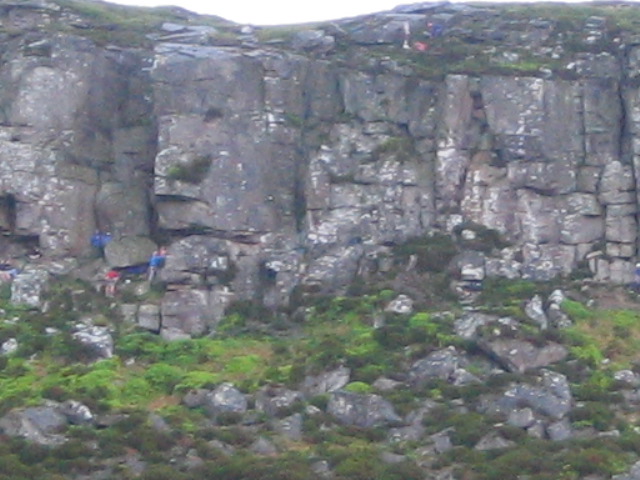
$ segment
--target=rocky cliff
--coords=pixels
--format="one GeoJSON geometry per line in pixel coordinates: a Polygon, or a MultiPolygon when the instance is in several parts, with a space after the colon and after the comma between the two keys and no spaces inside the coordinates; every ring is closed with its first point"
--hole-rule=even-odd
{"type": "Polygon", "coordinates": [[[2,254],[11,259],[41,255],[24,269],[69,272],[90,277],[104,268],[143,264],[158,243],[168,245],[169,257],[160,279],[169,287],[160,303],[154,328],[200,334],[214,328],[230,301],[253,300],[275,308],[289,305],[292,295],[343,291],[356,280],[388,271],[399,246],[444,232],[462,248],[462,259],[452,266],[454,277],[479,281],[488,276],[545,280],[579,271],[604,282],[631,282],[638,245],[638,172],[640,164],[640,12],[634,4],[553,7],[417,4],[370,16],[301,27],[263,28],[237,25],[214,17],[202,17],[177,9],[127,9],[94,2],[5,0],[0,3],[1,62],[0,67],[0,217],[2,254]],[[90,235],[97,229],[114,234],[102,262],[88,264],[90,235]]]}
{"type": "Polygon", "coordinates": [[[640,480],[640,343],[640,293],[626,287],[637,259],[638,169],[640,154],[640,7],[622,3],[588,6],[415,4],[375,15],[314,25],[264,28],[242,25],[173,8],[135,9],[89,1],[0,1],[0,265],[0,304],[0,480],[208,479],[277,480],[497,480],[640,480]],[[152,282],[144,274],[152,250],[167,245],[168,259],[152,282]],[[113,296],[99,289],[111,268],[123,275],[113,296]],[[95,231],[112,234],[102,251],[94,251],[90,240],[95,231]]]}

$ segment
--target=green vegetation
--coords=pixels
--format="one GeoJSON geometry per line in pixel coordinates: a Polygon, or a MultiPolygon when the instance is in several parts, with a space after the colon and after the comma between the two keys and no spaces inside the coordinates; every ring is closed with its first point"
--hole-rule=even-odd
{"type": "Polygon", "coordinates": [[[201,183],[211,167],[212,158],[209,156],[199,156],[186,163],[182,163],[173,165],[169,168],[166,175],[168,179],[178,181],[194,184],[198,184],[201,183]]]}
{"type": "MultiPolygon", "coordinates": [[[[410,440],[388,445],[385,430],[339,425],[326,412],[330,395],[320,395],[281,409],[277,419],[299,412],[303,417],[303,434],[300,440],[277,440],[281,454],[259,458],[247,450],[256,438],[254,428],[269,437],[274,435],[267,419],[233,412],[222,413],[212,420],[203,409],[183,406],[181,396],[198,388],[212,389],[223,382],[231,382],[250,395],[266,384],[298,389],[305,378],[344,365],[352,371],[344,390],[364,395],[374,393],[389,400],[398,414],[407,415],[421,407],[425,399],[437,403],[422,419],[428,435],[447,431],[454,449],[437,457],[434,469],[450,465],[465,478],[480,479],[507,478],[525,474],[537,479],[578,479],[590,474],[611,475],[624,471],[635,460],[640,436],[615,407],[619,399],[612,373],[614,366],[630,366],[636,345],[638,319],[636,311],[592,309],[575,300],[567,300],[562,308],[575,324],[569,330],[554,333],[570,344],[572,356],[565,369],[572,383],[572,392],[580,403],[569,415],[574,429],[592,428],[604,432],[617,427],[621,436],[554,442],[530,438],[524,430],[503,424],[504,419],[479,413],[475,409],[482,398],[517,382],[528,382],[527,377],[507,374],[489,377],[480,363],[464,367],[487,382],[458,386],[437,378],[422,385],[379,391],[372,385],[382,376],[394,375],[432,351],[453,345],[472,359],[478,354],[473,342],[459,340],[452,327],[456,314],[424,310],[408,315],[385,313],[384,306],[398,294],[389,289],[358,296],[308,298],[303,319],[295,322],[296,336],[279,336],[278,315],[252,302],[237,302],[220,325],[218,336],[168,342],[154,334],[138,331],[122,323],[118,314],[83,282],[60,281],[49,297],[51,308],[46,314],[1,304],[0,341],[17,337],[20,347],[13,355],[0,357],[0,415],[16,407],[40,405],[46,398],[60,402],[71,399],[87,404],[95,413],[123,415],[122,420],[104,429],[72,426],[64,434],[70,439],[64,446],[47,448],[12,439],[0,446],[0,463],[13,473],[0,469],[0,478],[23,478],[62,479],[69,472],[91,472],[100,461],[134,451],[150,465],[140,478],[277,478],[310,478],[313,461],[326,460],[336,479],[420,479],[425,475],[411,459],[416,445],[410,440]],[[79,351],[70,334],[79,310],[113,328],[117,347],[113,358],[87,363],[87,352],[79,351]],[[166,463],[167,454],[182,445],[192,447],[203,461],[189,472],[166,463]],[[489,432],[515,442],[513,447],[481,453],[473,448],[489,432]],[[390,449],[406,455],[404,462],[387,464],[381,460],[381,452],[390,449]],[[151,411],[165,420],[168,430],[158,430],[148,416],[151,411]],[[234,455],[222,454],[215,441],[237,449],[234,455]],[[314,415],[305,414],[311,404],[320,410],[314,415]],[[56,326],[58,333],[46,334],[46,326],[56,326]]],[[[536,294],[547,294],[553,285],[528,282],[493,281],[484,307],[490,312],[503,312],[536,294]]],[[[123,466],[118,478],[133,478],[123,466]]]]}
{"type": "MultiPolygon", "coordinates": [[[[123,6],[100,2],[89,2],[78,0],[55,0],[65,11],[72,12],[85,20],[88,28],[75,28],[63,22],[48,24],[47,29],[61,31],[87,37],[99,45],[115,45],[123,47],[150,47],[152,44],[147,35],[157,30],[165,22],[183,23],[185,20],[183,15],[176,11],[166,7],[150,8],[123,6]]],[[[218,17],[212,16],[204,16],[199,19],[198,24],[214,26],[221,29],[229,28],[232,24],[218,17]]]]}

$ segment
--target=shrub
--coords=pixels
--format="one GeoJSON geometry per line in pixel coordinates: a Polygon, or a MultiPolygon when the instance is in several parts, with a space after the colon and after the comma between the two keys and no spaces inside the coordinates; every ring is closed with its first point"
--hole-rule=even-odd
{"type": "Polygon", "coordinates": [[[144,374],[144,378],[148,381],[150,385],[164,393],[168,394],[172,393],[175,386],[180,382],[183,377],[183,372],[180,368],[164,363],[158,363],[149,367],[144,374]]]}
{"type": "Polygon", "coordinates": [[[360,381],[356,381],[348,384],[344,387],[344,390],[354,393],[365,394],[371,393],[372,387],[368,384],[360,381]]]}
{"type": "Polygon", "coordinates": [[[197,184],[202,182],[207,174],[211,166],[212,158],[206,154],[195,158],[186,163],[177,164],[170,167],[169,168],[166,175],[168,179],[185,182],[193,184],[197,184]]]}

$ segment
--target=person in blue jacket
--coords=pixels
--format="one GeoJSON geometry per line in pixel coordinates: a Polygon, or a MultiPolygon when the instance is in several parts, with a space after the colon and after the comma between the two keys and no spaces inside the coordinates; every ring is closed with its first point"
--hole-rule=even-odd
{"type": "Polygon", "coordinates": [[[100,231],[101,230],[97,230],[91,238],[91,244],[96,252],[97,256],[104,256],[104,249],[107,244],[112,240],[112,236],[109,232],[105,233],[100,231]]]}
{"type": "Polygon", "coordinates": [[[152,255],[149,261],[148,278],[149,282],[153,282],[157,274],[158,270],[165,266],[167,251],[165,247],[159,247],[152,255]]]}

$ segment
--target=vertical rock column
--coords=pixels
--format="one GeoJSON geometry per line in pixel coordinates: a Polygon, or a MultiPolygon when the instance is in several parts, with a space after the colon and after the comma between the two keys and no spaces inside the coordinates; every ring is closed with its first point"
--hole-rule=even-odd
{"type": "MultiPolygon", "coordinates": [[[[628,141],[633,169],[633,176],[635,191],[635,199],[636,208],[640,203],[640,88],[635,85],[640,77],[640,47],[635,47],[629,52],[628,59],[629,63],[625,71],[627,72],[633,82],[623,90],[623,99],[625,107],[626,132],[629,137],[628,141]]],[[[640,238],[636,238],[635,253],[637,262],[640,250],[640,238]]]]}

